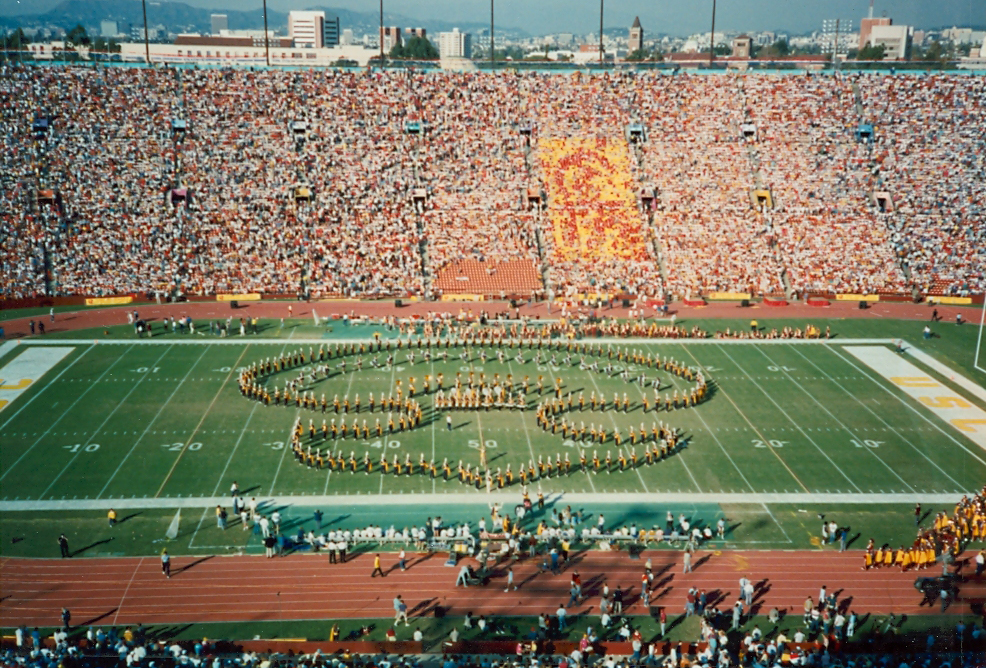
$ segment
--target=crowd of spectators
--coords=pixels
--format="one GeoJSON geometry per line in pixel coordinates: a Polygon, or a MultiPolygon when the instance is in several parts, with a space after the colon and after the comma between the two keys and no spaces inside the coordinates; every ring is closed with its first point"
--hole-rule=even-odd
{"type": "Polygon", "coordinates": [[[681,76],[644,79],[638,99],[640,122],[647,127],[648,137],[641,149],[641,179],[646,186],[654,188],[657,202],[653,221],[664,259],[669,292],[682,296],[719,292],[783,293],[781,271],[761,215],[750,202],[750,191],[754,184],[750,157],[739,128],[743,112],[737,76],[723,77],[681,76]]]}
{"type": "Polygon", "coordinates": [[[860,87],[868,118],[876,124],[873,160],[877,189],[890,195],[892,203],[879,217],[889,228],[894,248],[902,258],[918,291],[934,294],[966,295],[986,290],[986,187],[986,163],[982,157],[986,142],[986,115],[982,82],[975,77],[953,77],[939,75],[916,77],[873,76],[861,78],[860,87]]]}
{"type": "Polygon", "coordinates": [[[440,296],[433,279],[469,262],[493,277],[502,263],[530,263],[524,278],[532,294],[696,295],[712,292],[922,292],[964,294],[986,289],[986,245],[983,89],[976,78],[950,75],[810,76],[612,74],[578,75],[156,69],[5,66],[0,84],[5,100],[0,118],[3,296],[26,297],[48,294],[307,292],[315,296],[440,296]],[[872,139],[857,136],[862,123],[874,124],[872,139]],[[643,129],[639,144],[625,133],[632,124],[643,129]],[[48,131],[32,128],[36,118],[50,120],[48,131]],[[753,191],[768,190],[770,202],[757,199],[753,191]],[[653,191],[653,205],[637,195],[653,191]]]}

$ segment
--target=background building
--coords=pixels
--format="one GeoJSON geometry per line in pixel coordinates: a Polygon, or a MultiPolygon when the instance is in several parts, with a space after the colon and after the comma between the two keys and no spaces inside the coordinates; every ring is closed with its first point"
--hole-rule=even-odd
{"type": "Polygon", "coordinates": [[[912,28],[908,26],[876,25],[871,28],[867,42],[871,46],[883,46],[885,50],[885,59],[894,59],[898,60],[907,59],[910,55],[911,46],[912,28]]]}
{"type": "Polygon", "coordinates": [[[218,35],[223,31],[228,29],[228,16],[225,14],[211,14],[211,33],[214,35],[218,35]]]}
{"type": "Polygon", "coordinates": [[[419,27],[413,28],[409,27],[405,29],[405,39],[409,40],[415,37],[426,38],[426,29],[419,27]]]}
{"type": "MultiPolygon", "coordinates": [[[[321,11],[290,11],[288,15],[288,35],[294,42],[295,46],[310,48],[322,48],[324,39],[325,12],[321,11]]],[[[338,29],[335,34],[338,35],[338,29]]]]}
{"type": "Polygon", "coordinates": [[[471,34],[460,32],[458,28],[453,28],[452,32],[442,32],[439,36],[439,53],[441,58],[471,58],[471,34]]]}
{"type": "Polygon", "coordinates": [[[643,30],[638,16],[635,19],[629,31],[628,44],[628,51],[631,53],[643,49],[643,30]]]}
{"type": "Polygon", "coordinates": [[[750,58],[751,52],[752,39],[747,34],[742,34],[732,39],[732,49],[731,56],[734,58],[750,58]]]}
{"type": "Polygon", "coordinates": [[[322,47],[329,48],[340,45],[341,41],[340,21],[338,15],[326,16],[323,23],[323,34],[322,47]]]}
{"type": "Polygon", "coordinates": [[[387,54],[396,46],[401,46],[403,43],[401,33],[401,29],[397,27],[385,27],[381,29],[380,38],[384,53],[387,54]]]}

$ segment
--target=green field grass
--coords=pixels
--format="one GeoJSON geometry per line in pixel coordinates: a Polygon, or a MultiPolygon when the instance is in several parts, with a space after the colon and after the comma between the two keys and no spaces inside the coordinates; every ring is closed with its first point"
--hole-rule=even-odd
{"type": "MultiPolygon", "coordinates": [[[[100,522],[108,506],[140,502],[147,508],[133,526],[155,517],[166,525],[175,505],[194,508],[192,524],[203,532],[216,529],[205,500],[225,495],[235,480],[248,496],[288,498],[300,518],[317,502],[387,499],[378,507],[422,513],[404,501],[426,494],[449,495],[448,504],[470,504],[471,522],[486,500],[486,490],[420,474],[399,477],[378,472],[381,456],[476,464],[484,441],[491,467],[517,469],[540,457],[570,456],[571,474],[536,480],[531,492],[585,494],[594,504],[644,502],[650,494],[658,502],[648,509],[691,508],[710,525],[720,516],[749,514],[730,537],[734,545],[810,545],[818,502],[836,508],[838,494],[872,495],[885,513],[906,515],[912,496],[961,494],[981,487],[986,477],[986,452],[841,349],[842,338],[904,336],[937,359],[982,385],[984,376],[970,366],[977,328],[940,325],[942,337],[921,342],[919,322],[831,321],[838,338],[826,343],[630,342],[603,346],[672,358],[705,374],[713,388],[708,399],[694,408],[644,413],[640,400],[653,391],[618,377],[622,368],[660,380],[663,395],[692,384],[669,373],[613,360],[614,373],[580,371],[578,353],[564,366],[564,352],[544,352],[549,361],[538,368],[526,348],[520,365],[508,349],[505,362],[479,362],[475,347],[467,364],[452,347],[448,361],[424,362],[419,351],[412,366],[401,350],[393,367],[372,369],[366,352],[362,371],[354,371],[356,356],[348,356],[345,373],[330,359],[333,376],[316,382],[310,390],[329,399],[328,415],[284,406],[264,406],[239,394],[236,370],[267,358],[395,332],[368,325],[351,327],[269,322],[258,336],[220,340],[208,335],[163,334],[138,341],[130,328],[69,333],[45,340],[72,346],[72,352],[0,414],[0,502],[47,502],[46,510],[92,511],[78,522],[100,522]],[[432,410],[433,395],[420,397],[424,420],[418,428],[403,432],[313,445],[371,457],[376,465],[372,474],[313,470],[296,462],[289,448],[291,427],[297,417],[306,425],[334,418],[331,398],[361,395],[360,422],[386,421],[386,412],[367,413],[368,396],[395,392],[396,380],[418,379],[443,372],[447,389],[457,373],[532,379],[526,410],[452,411],[453,430],[446,430],[445,414],[432,410]],[[630,411],[574,411],[574,421],[602,425],[609,433],[661,420],[682,430],[684,446],[665,460],[647,466],[638,445],[638,467],[624,471],[580,472],[579,453],[619,456],[615,443],[587,444],[547,433],[536,424],[534,406],[549,395],[551,377],[563,378],[563,393],[629,397],[630,411]],[[541,398],[533,385],[544,374],[546,390],[541,398]],[[794,495],[766,502],[762,495],[794,495]]],[[[6,535],[30,532],[8,511],[1,524],[6,535]]],[[[299,371],[291,368],[263,381],[281,387],[299,371]]],[[[621,516],[646,527],[648,506],[621,516]]],[[[0,364],[14,359],[30,342],[3,353],[0,364]]],[[[742,324],[719,321],[699,324],[713,330],[742,324]]],[[[982,407],[979,398],[956,386],[955,393],[982,407]]],[[[161,537],[156,523],[139,532],[161,537]]],[[[4,541],[4,555],[23,550],[4,541]]],[[[609,526],[619,522],[618,515],[607,515],[609,526]]],[[[519,484],[508,491],[519,499],[519,484]]]]}

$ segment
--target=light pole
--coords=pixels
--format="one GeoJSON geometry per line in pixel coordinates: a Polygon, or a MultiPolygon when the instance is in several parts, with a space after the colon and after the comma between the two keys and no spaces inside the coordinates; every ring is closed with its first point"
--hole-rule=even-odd
{"type": "Polygon", "coordinates": [[[383,65],[384,55],[384,37],[383,0],[380,0],[379,5],[379,40],[380,54],[381,66],[383,65]]]}
{"type": "Polygon", "coordinates": [[[264,0],[263,5],[264,30],[265,52],[266,65],[269,67],[270,65],[269,42],[267,13],[266,0],[264,0]]]}
{"type": "Polygon", "coordinates": [[[600,25],[599,48],[599,59],[600,65],[602,65],[604,56],[603,33],[604,2],[604,0],[600,0],[600,25]]]}
{"type": "Polygon", "coordinates": [[[710,39],[710,55],[709,62],[710,68],[713,64],[714,60],[714,47],[715,43],[714,38],[715,16],[716,10],[716,0],[713,0],[712,17],[712,21],[710,39]]]}
{"type": "Polygon", "coordinates": [[[145,55],[147,64],[150,65],[149,44],[149,38],[147,18],[146,7],[146,0],[142,0],[143,19],[144,27],[145,55]]]}
{"type": "Polygon", "coordinates": [[[494,0],[490,0],[490,55],[491,71],[495,71],[495,50],[494,27],[494,0]]]}

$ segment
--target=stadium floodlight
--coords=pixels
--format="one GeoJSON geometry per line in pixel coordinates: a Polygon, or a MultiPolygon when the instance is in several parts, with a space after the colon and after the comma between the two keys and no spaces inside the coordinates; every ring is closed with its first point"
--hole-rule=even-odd
{"type": "Polygon", "coordinates": [[[849,19],[827,19],[822,21],[822,44],[821,48],[823,53],[831,53],[833,66],[838,67],[837,57],[839,50],[840,32],[844,36],[848,36],[852,28],[852,21],[849,19]]]}

